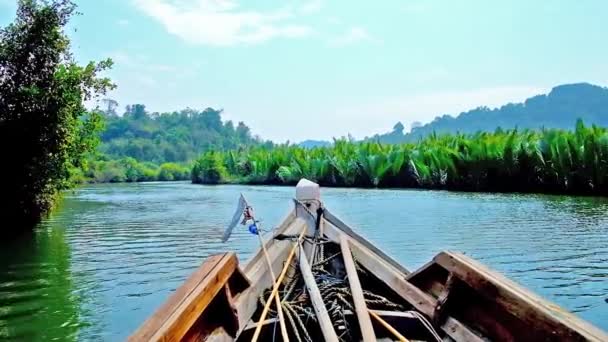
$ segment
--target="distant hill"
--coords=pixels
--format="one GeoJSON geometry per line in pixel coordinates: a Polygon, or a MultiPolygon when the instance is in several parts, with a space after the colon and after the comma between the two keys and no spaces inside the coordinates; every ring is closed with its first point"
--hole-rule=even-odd
{"type": "Polygon", "coordinates": [[[397,124],[393,131],[385,134],[375,136],[371,138],[386,143],[392,143],[416,140],[433,132],[442,133],[473,133],[479,131],[494,131],[498,127],[505,129],[518,127],[523,128],[536,129],[544,127],[553,128],[572,129],[577,119],[581,118],[587,124],[596,124],[602,126],[608,126],[608,88],[585,83],[561,85],[553,88],[549,94],[533,96],[522,103],[510,103],[498,108],[480,107],[460,114],[455,117],[450,115],[445,115],[435,118],[432,122],[412,129],[410,133],[404,134],[397,124]]]}

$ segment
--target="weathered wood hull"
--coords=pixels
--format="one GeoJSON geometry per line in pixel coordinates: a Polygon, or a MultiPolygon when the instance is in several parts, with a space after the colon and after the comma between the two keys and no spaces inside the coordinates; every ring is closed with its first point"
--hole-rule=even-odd
{"type": "MultiPolygon", "coordinates": [[[[276,317],[260,319],[263,304],[273,299],[268,297],[261,303],[260,298],[269,294],[274,282],[270,274],[278,275],[285,271],[287,280],[301,275],[305,301],[314,311],[314,318],[305,323],[313,339],[348,340],[344,336],[366,341],[378,339],[398,340],[411,339],[421,340],[492,341],[608,341],[606,333],[566,311],[534,294],[463,254],[444,251],[417,271],[410,272],[362,237],[326,209],[318,212],[321,217],[314,217],[317,204],[297,204],[275,231],[274,236],[264,242],[273,269],[270,273],[262,248],[241,268],[235,255],[230,253],[210,257],[169,299],[166,303],[130,337],[130,341],[220,341],[249,340],[258,333],[260,340],[281,340],[276,317]],[[334,266],[342,269],[350,290],[348,309],[342,311],[346,321],[354,321],[353,332],[346,336],[327,315],[330,303],[325,302],[310,270],[318,266],[318,244],[321,240],[328,250],[340,251],[334,266]],[[392,299],[403,309],[379,310],[368,307],[371,302],[362,294],[369,290],[392,299]],[[297,236],[303,229],[307,237],[298,249],[297,257],[285,268],[285,261],[297,245],[293,238],[277,240],[276,236],[297,236]]],[[[280,297],[286,293],[284,280],[280,291],[276,291],[280,297]]],[[[301,338],[295,334],[288,337],[296,340],[301,338]]]]}

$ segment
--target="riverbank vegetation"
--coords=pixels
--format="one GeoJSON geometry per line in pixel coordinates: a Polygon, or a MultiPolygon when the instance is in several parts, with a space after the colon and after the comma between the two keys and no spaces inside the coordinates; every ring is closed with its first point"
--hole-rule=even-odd
{"type": "Polygon", "coordinates": [[[153,162],[140,162],[133,158],[128,157],[116,159],[109,158],[106,156],[102,156],[90,161],[89,160],[87,167],[76,171],[73,175],[73,181],[79,183],[107,183],[130,182],[169,181],[187,180],[191,179],[191,168],[188,164],[182,163],[165,163],[157,164],[153,162]]]}
{"type": "Polygon", "coordinates": [[[383,144],[376,142],[357,143],[339,139],[330,147],[307,149],[291,145],[283,145],[272,148],[256,147],[225,152],[210,151],[202,154],[193,166],[192,179],[194,183],[295,184],[302,176],[326,186],[353,187],[390,187],[444,189],[469,191],[532,192],[608,195],[608,130],[595,126],[587,127],[580,120],[573,131],[550,129],[535,131],[504,130],[499,129],[492,133],[482,132],[474,134],[437,135],[433,134],[415,143],[401,144],[383,144]]]}
{"type": "Polygon", "coordinates": [[[250,128],[240,121],[235,127],[232,121],[222,121],[222,111],[210,108],[200,111],[189,109],[163,113],[149,113],[143,104],[127,105],[123,114],[117,114],[117,103],[109,99],[103,99],[104,107],[102,118],[104,129],[100,134],[101,142],[96,152],[89,155],[87,161],[72,173],[72,182],[80,183],[137,182],[187,180],[191,179],[191,162],[199,153],[211,150],[227,150],[252,146],[273,146],[272,142],[265,142],[251,134],[250,128]]]}
{"type": "Polygon", "coordinates": [[[91,62],[83,66],[76,63],[70,51],[70,40],[63,30],[75,11],[75,6],[70,0],[39,1],[20,0],[18,6],[15,21],[7,26],[0,29],[0,144],[2,159],[0,170],[0,210],[4,221],[21,223],[13,226],[31,226],[52,208],[61,190],[69,188],[72,173],[80,168],[87,157],[97,146],[101,122],[100,115],[85,108],[84,103],[114,87],[109,79],[97,75],[112,66],[112,62],[108,60],[97,63],[91,62]]]}

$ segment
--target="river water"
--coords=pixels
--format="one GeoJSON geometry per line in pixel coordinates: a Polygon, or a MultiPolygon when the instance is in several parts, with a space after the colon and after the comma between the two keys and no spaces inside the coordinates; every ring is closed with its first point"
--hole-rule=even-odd
{"type": "MultiPolygon", "coordinates": [[[[240,226],[227,245],[218,242],[222,229],[231,216],[239,193],[245,193],[261,219],[263,228],[272,229],[290,209],[294,187],[204,186],[181,183],[148,183],[86,186],[66,195],[59,208],[31,234],[0,245],[0,339],[19,340],[74,340],[115,341],[124,339],[145,320],[190,273],[210,254],[234,249],[243,262],[256,248],[258,241],[240,226]]],[[[321,189],[327,207],[367,238],[410,269],[419,267],[444,248],[462,251],[606,330],[608,323],[608,199],[535,195],[461,193],[437,191],[338,189],[321,189]]]]}

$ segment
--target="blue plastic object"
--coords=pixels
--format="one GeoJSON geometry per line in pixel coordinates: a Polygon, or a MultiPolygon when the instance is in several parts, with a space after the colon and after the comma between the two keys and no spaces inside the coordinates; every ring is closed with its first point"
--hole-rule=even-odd
{"type": "Polygon", "coordinates": [[[252,223],[248,228],[250,233],[255,234],[253,235],[257,235],[259,234],[258,229],[255,223],[252,223]]]}

